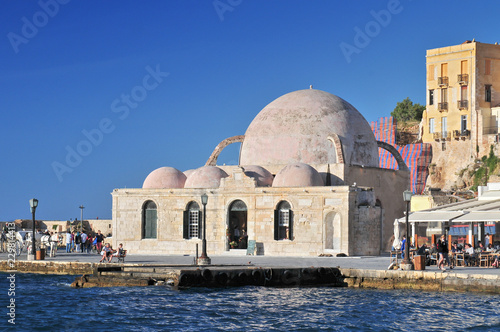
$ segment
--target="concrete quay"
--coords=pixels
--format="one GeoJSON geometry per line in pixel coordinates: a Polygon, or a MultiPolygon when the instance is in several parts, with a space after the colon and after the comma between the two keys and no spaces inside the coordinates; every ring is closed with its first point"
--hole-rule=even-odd
{"type": "MultiPolygon", "coordinates": [[[[500,294],[500,269],[473,267],[458,267],[443,273],[434,266],[427,267],[422,271],[387,270],[390,261],[389,256],[369,257],[298,257],[247,256],[236,254],[210,256],[212,264],[205,267],[194,265],[194,255],[127,255],[124,263],[98,263],[101,257],[95,254],[67,253],[58,253],[56,257],[47,257],[41,261],[26,261],[26,254],[16,257],[14,270],[18,272],[31,273],[64,274],[85,275],[76,279],[74,283],[74,287],[113,286],[126,286],[163,284],[192,287],[236,286],[248,284],[267,286],[297,286],[322,285],[385,289],[408,289],[438,291],[484,292],[500,294]]],[[[7,254],[0,252],[0,271],[12,271],[7,260],[7,254]]]]}

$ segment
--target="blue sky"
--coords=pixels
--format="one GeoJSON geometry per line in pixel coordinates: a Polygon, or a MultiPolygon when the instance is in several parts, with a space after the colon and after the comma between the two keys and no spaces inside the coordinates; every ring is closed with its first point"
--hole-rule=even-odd
{"type": "MultiPolygon", "coordinates": [[[[202,166],[218,143],[228,137],[243,134],[252,120],[264,106],[285,93],[313,86],[342,97],[353,105],[370,121],[390,114],[397,102],[409,97],[415,102],[425,104],[425,53],[427,49],[459,44],[468,39],[489,43],[500,41],[498,19],[492,14],[500,11],[500,1],[376,1],[246,0],[94,1],[42,0],[38,1],[2,1],[0,15],[0,86],[0,157],[0,221],[30,217],[29,198],[38,198],[37,219],[65,220],[80,217],[80,205],[85,205],[84,218],[111,218],[111,193],[114,188],[139,188],[148,174],[158,167],[171,166],[182,171],[202,166]]],[[[221,163],[236,164],[238,147],[231,147],[218,158],[221,163]]]]}

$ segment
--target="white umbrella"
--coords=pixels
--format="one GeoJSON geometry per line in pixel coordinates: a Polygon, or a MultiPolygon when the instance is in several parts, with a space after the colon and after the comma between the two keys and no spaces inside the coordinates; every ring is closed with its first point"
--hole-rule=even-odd
{"type": "Polygon", "coordinates": [[[397,250],[401,249],[402,241],[401,243],[400,236],[400,226],[398,220],[399,219],[395,219],[394,226],[394,235],[393,248],[397,250]]]}

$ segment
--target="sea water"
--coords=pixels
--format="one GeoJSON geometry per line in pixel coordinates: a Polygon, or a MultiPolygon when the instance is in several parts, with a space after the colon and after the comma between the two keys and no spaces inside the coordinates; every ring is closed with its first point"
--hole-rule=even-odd
{"type": "Polygon", "coordinates": [[[134,331],[371,331],[500,331],[500,296],[474,293],[449,293],[397,290],[390,291],[323,287],[299,288],[271,288],[250,286],[238,288],[193,288],[177,290],[164,286],[95,288],[74,289],[69,286],[75,276],[42,275],[17,273],[13,284],[9,274],[0,273],[1,313],[0,330],[33,331],[109,331],[113,330],[134,331]],[[13,298],[15,305],[15,320],[8,316],[9,307],[13,298]],[[14,293],[9,292],[13,285],[14,293]]]}

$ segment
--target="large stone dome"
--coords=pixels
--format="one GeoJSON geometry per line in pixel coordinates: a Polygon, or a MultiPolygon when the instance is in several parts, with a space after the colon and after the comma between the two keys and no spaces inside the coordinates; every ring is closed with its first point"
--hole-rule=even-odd
{"type": "Polygon", "coordinates": [[[298,163],[315,164],[338,163],[343,161],[337,159],[338,153],[335,147],[334,136],[338,136],[342,146],[344,162],[349,165],[360,165],[378,167],[378,147],[370,126],[363,116],[350,104],[344,100],[334,95],[320,90],[307,89],[292,92],[278,98],[266,106],[255,118],[249,126],[245,134],[245,138],[241,146],[240,165],[269,165],[298,163]]]}

